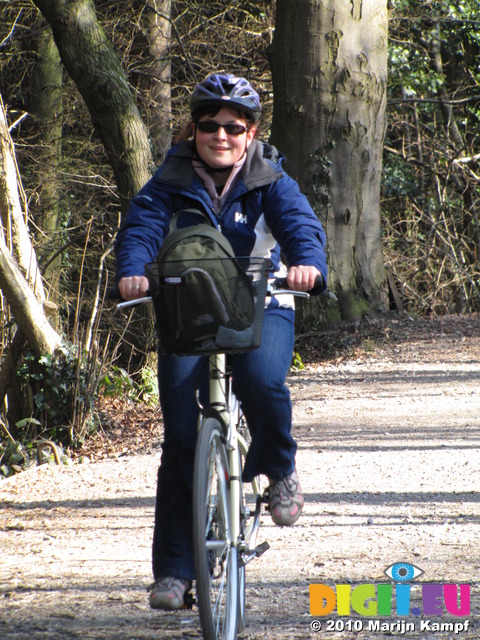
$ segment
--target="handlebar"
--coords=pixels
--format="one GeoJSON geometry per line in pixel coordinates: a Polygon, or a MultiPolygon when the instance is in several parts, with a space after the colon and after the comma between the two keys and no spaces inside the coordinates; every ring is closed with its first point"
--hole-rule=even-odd
{"type": "MultiPolygon", "coordinates": [[[[287,279],[286,277],[276,278],[269,279],[269,288],[266,295],[270,297],[278,295],[291,295],[298,297],[309,298],[312,293],[317,289],[323,288],[323,279],[321,275],[318,275],[315,281],[314,288],[308,292],[292,290],[288,288],[287,279]]],[[[118,287],[111,287],[107,289],[106,297],[112,300],[121,300],[116,306],[117,310],[123,309],[142,304],[150,303],[152,298],[148,291],[146,296],[133,299],[125,302],[121,297],[118,287]]]]}
{"type": "Polygon", "coordinates": [[[106,294],[106,298],[111,300],[115,300],[119,301],[116,306],[116,310],[124,309],[130,307],[136,306],[142,304],[150,303],[152,299],[150,295],[126,301],[122,298],[119,290],[117,286],[107,288],[106,294]]]}

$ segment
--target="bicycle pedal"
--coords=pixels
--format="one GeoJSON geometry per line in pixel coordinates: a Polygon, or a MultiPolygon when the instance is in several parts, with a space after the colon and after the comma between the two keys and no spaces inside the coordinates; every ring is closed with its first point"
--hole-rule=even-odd
{"type": "Polygon", "coordinates": [[[266,541],[258,545],[255,548],[253,552],[256,558],[260,557],[264,553],[270,548],[270,547],[269,543],[266,541]]]}
{"type": "Polygon", "coordinates": [[[270,511],[270,501],[269,488],[266,488],[262,495],[260,497],[260,504],[262,504],[266,505],[265,508],[266,511],[270,511]]]}
{"type": "Polygon", "coordinates": [[[194,604],[196,604],[196,600],[192,592],[189,592],[184,594],[184,601],[182,606],[181,609],[186,610],[190,610],[192,609],[194,604]]]}

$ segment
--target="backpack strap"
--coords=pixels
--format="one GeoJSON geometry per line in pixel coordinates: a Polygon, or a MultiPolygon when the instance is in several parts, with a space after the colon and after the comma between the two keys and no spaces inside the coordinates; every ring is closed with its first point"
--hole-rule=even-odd
{"type": "MultiPolygon", "coordinates": [[[[209,216],[205,212],[200,209],[191,208],[187,208],[175,212],[172,216],[169,226],[169,234],[179,229],[178,223],[179,219],[183,216],[195,216],[201,218],[201,222],[195,223],[196,224],[205,224],[205,221],[208,221],[209,225],[215,228],[209,216]]],[[[196,226],[194,225],[185,225],[188,226],[196,226]]]]}
{"type": "Polygon", "coordinates": [[[206,213],[198,209],[183,209],[173,214],[169,227],[169,232],[165,238],[162,245],[157,259],[163,259],[174,245],[193,241],[197,238],[201,243],[201,239],[207,239],[221,248],[225,255],[234,258],[235,254],[229,241],[212,222],[206,213]],[[193,215],[202,219],[196,224],[191,224],[184,227],[178,227],[178,222],[180,217],[185,214],[193,215]]]}
{"type": "Polygon", "coordinates": [[[184,228],[167,235],[161,247],[158,259],[162,259],[172,248],[179,244],[185,244],[189,241],[195,241],[197,238],[201,243],[201,239],[210,240],[223,250],[225,255],[219,254],[219,257],[236,257],[229,241],[219,230],[209,225],[201,224],[184,228]]]}

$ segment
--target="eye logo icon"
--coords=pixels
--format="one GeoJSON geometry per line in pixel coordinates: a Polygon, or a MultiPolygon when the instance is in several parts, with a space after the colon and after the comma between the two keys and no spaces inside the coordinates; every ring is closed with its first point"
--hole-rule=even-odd
{"type": "MultiPolygon", "coordinates": [[[[400,621],[388,624],[377,620],[370,621],[369,630],[388,631],[396,636],[415,629],[415,622],[405,622],[402,617],[415,616],[425,616],[421,623],[421,630],[448,630],[442,624],[428,619],[434,616],[448,615],[462,617],[470,616],[470,584],[454,583],[425,582],[414,584],[414,580],[425,573],[418,566],[405,562],[397,562],[385,568],[384,572],[391,582],[385,582],[360,584],[352,588],[350,584],[336,584],[334,588],[324,584],[310,584],[310,613],[314,616],[328,616],[336,607],[338,616],[350,616],[352,608],[359,616],[380,617],[391,617],[394,607],[397,615],[401,617],[400,621]],[[412,606],[412,592],[416,592],[417,600],[421,600],[421,606],[412,606]]],[[[455,623],[445,623],[450,631],[455,629],[455,634],[467,629],[470,621],[466,620],[455,623]]]]}
{"type": "Polygon", "coordinates": [[[385,575],[392,580],[403,583],[409,582],[415,579],[424,573],[424,571],[418,567],[412,564],[404,562],[399,562],[391,565],[384,570],[385,575]]]}

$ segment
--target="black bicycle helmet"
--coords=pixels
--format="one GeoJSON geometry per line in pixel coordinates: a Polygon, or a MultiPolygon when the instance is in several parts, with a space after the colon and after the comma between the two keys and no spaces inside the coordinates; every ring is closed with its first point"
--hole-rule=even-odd
{"type": "Polygon", "coordinates": [[[190,99],[190,110],[193,118],[199,110],[205,107],[227,107],[236,109],[246,113],[255,123],[259,120],[261,113],[260,99],[258,94],[246,79],[237,77],[232,74],[212,74],[196,86],[190,99]]]}

